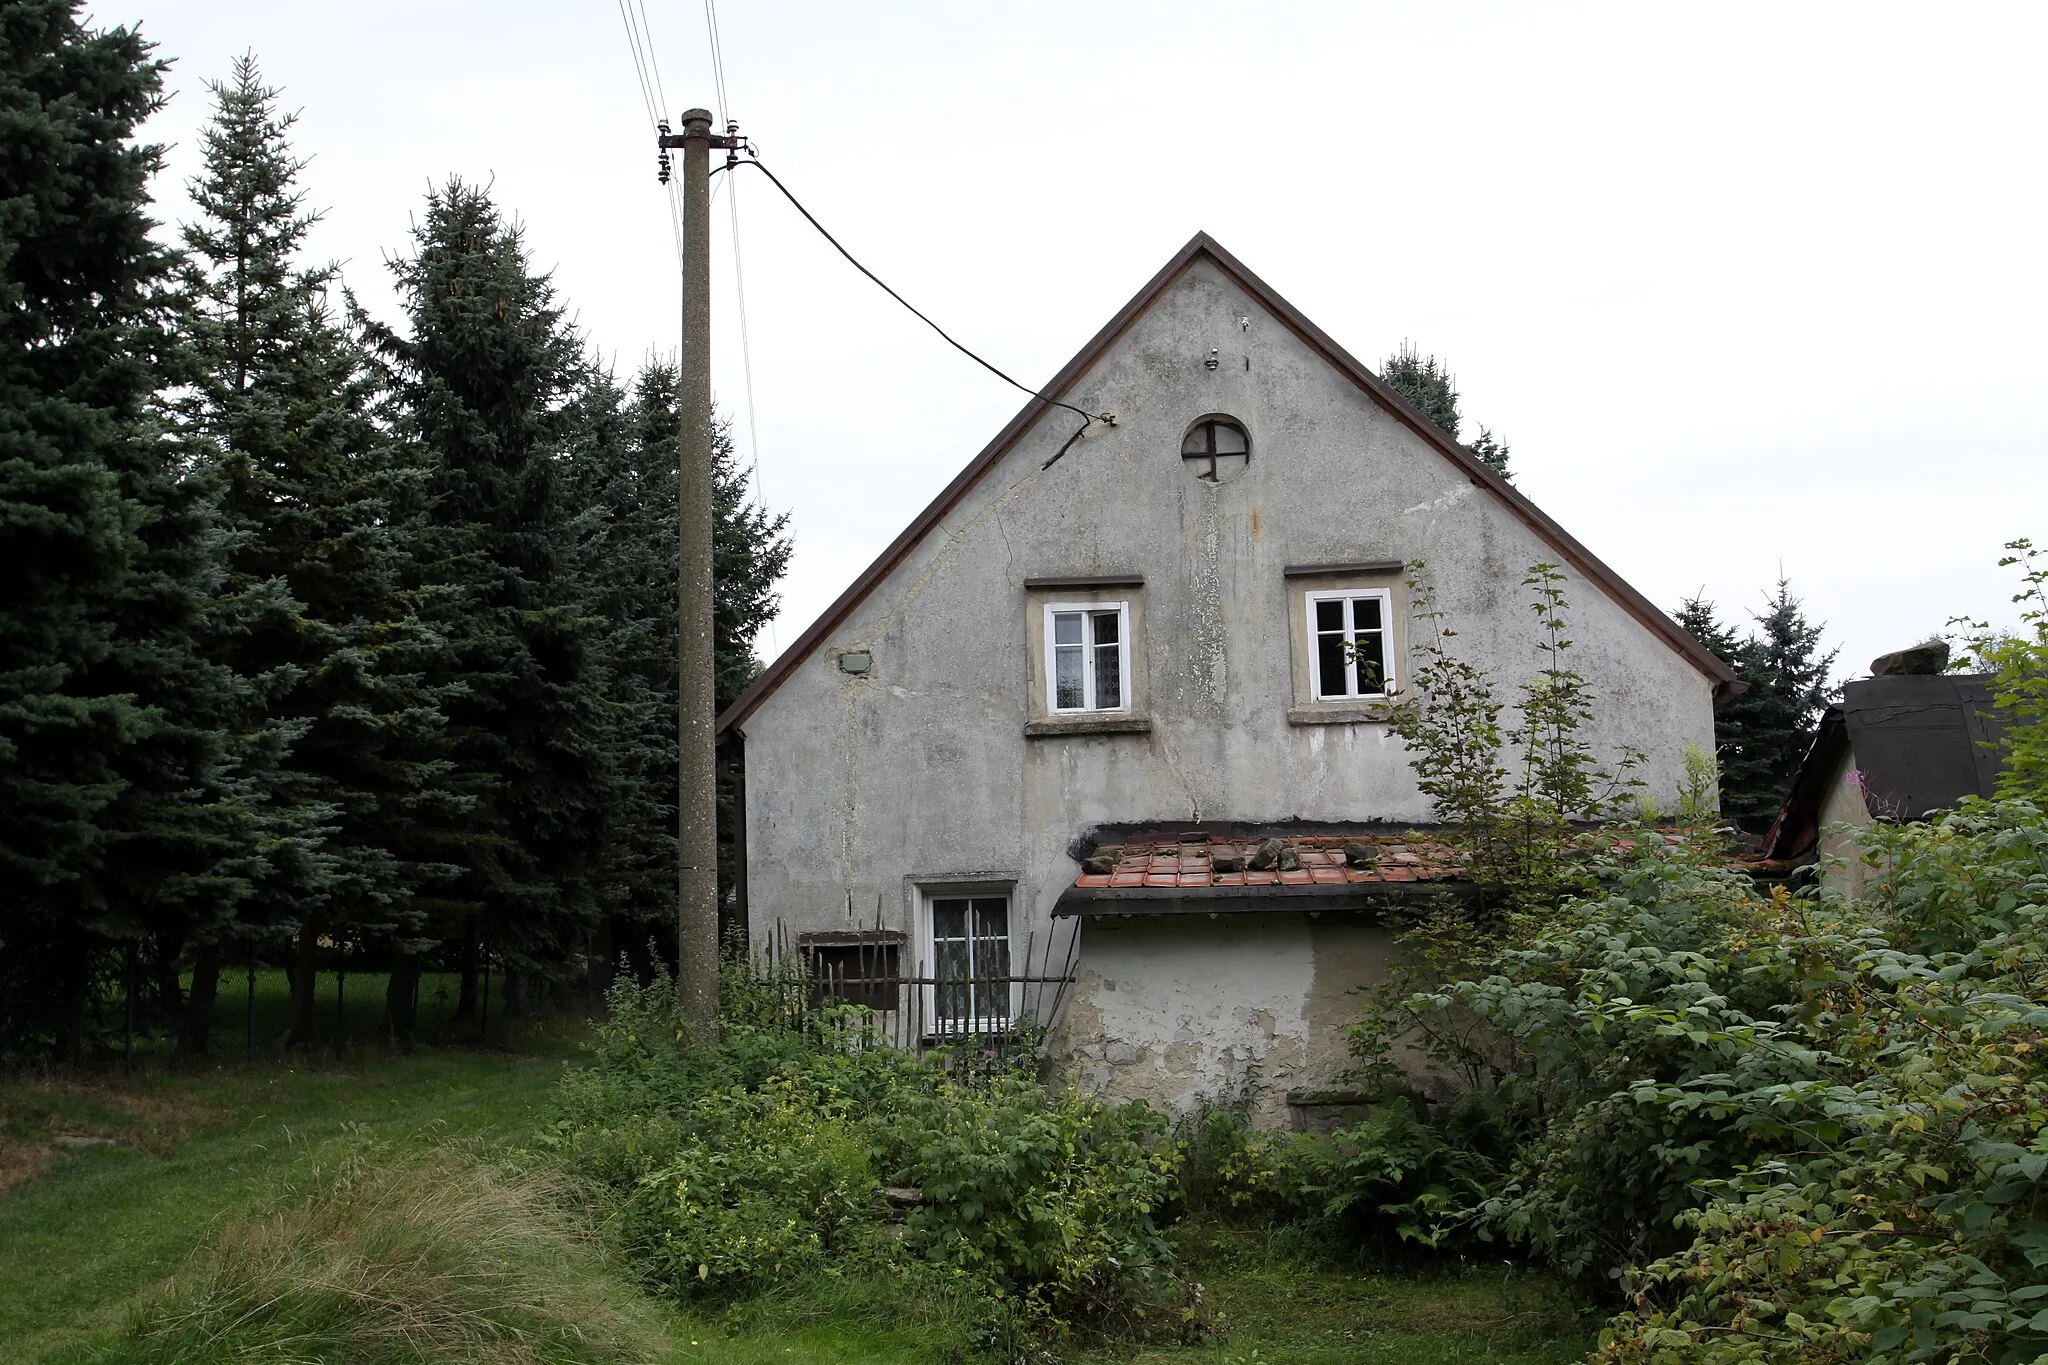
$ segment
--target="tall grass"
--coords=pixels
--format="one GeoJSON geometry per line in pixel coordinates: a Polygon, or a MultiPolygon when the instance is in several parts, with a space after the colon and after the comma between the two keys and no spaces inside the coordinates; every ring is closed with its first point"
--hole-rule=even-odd
{"type": "Polygon", "coordinates": [[[346,1362],[350,1365],[411,1365],[415,1362],[475,1362],[493,1365],[598,1365],[647,1360],[662,1354],[663,1336],[650,1314],[604,1282],[601,1258],[565,1212],[568,1190],[540,1177],[508,1175],[456,1145],[408,1153],[356,1142],[336,1160],[307,1167],[265,1216],[229,1224],[170,1286],[135,1309],[124,1333],[83,1358],[146,1365],[205,1365],[211,1361],[346,1362]]]}

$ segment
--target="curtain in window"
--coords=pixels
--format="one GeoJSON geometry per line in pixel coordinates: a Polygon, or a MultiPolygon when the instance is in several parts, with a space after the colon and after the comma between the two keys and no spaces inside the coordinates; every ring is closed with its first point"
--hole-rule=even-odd
{"type": "Polygon", "coordinates": [[[1001,896],[934,899],[931,903],[935,988],[934,1033],[991,1031],[1008,1025],[1010,1005],[1008,900],[1001,896]]]}

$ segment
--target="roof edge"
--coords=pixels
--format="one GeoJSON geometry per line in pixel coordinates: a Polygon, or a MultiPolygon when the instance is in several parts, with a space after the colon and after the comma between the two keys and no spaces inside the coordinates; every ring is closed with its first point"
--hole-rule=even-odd
{"type": "Polygon", "coordinates": [[[1738,681],[1732,667],[1700,645],[1693,636],[1642,595],[1497,472],[1444,431],[1220,245],[1201,233],[1196,238],[1225,271],[1329,361],[1481,486],[1503,500],[1515,514],[1578,571],[1610,594],[1626,610],[1718,686],[1738,681]]]}
{"type": "Polygon", "coordinates": [[[1624,580],[1509,483],[1419,411],[1208,234],[1200,230],[1038,391],[1048,397],[1031,399],[853,582],[715,721],[720,735],[740,725],[870,594],[1037,423],[1099,359],[1176,279],[1205,256],[1313,349],[1478,484],[1496,496],[1570,565],[1598,586],[1714,683],[1717,705],[1726,686],[1737,681],[1733,670],[1624,580]]]}

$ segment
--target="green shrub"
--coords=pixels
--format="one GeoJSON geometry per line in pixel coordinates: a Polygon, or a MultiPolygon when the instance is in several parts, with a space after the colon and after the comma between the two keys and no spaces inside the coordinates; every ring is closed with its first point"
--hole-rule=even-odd
{"type": "MultiPolygon", "coordinates": [[[[1883,875],[1859,900],[1761,891],[1691,846],[1638,837],[1613,843],[1598,867],[1604,891],[1568,902],[1549,920],[1519,925],[1475,970],[1406,1000],[1426,1045],[1485,1075],[1490,1094],[1526,1134],[1480,1198],[1450,1181],[1437,1223],[1519,1243],[1558,1269],[1623,1291],[1631,1308],[1609,1326],[1598,1360],[1679,1365],[1766,1361],[2032,1360],[2048,1348],[2048,817],[2029,802],[1969,803],[1931,822],[1865,832],[1862,847],[1883,875]]],[[[1300,1160],[1276,1162],[1279,1180],[1317,1177],[1300,1160]]],[[[1382,1020],[1364,1033],[1375,1044],[1389,1035],[1382,1020]]]]}
{"type": "Polygon", "coordinates": [[[1324,1239],[1352,1249],[1394,1240],[1438,1249],[1459,1240],[1468,1228],[1495,1172],[1492,1142],[1467,1123],[1439,1128],[1421,1119],[1407,1096],[1390,1096],[1367,1118],[1326,1134],[1252,1131],[1241,1112],[1221,1107],[1200,1107],[1183,1122],[1183,1185],[1191,1208],[1268,1224],[1312,1224],[1324,1239]]]}
{"type": "Polygon", "coordinates": [[[1139,1104],[1112,1107],[1069,1088],[1057,1093],[1027,1078],[1008,1076],[974,1087],[947,1084],[903,1095],[886,1128],[895,1174],[923,1192],[925,1201],[910,1214],[910,1236],[925,1255],[982,1277],[1006,1294],[1025,1295],[1033,1309],[1060,1320],[1136,1321],[1170,1297],[1172,1250],[1158,1231],[1157,1214],[1174,1195],[1178,1156],[1161,1117],[1139,1104]]]}
{"type": "Polygon", "coordinates": [[[665,980],[644,987],[622,982],[609,993],[610,1017],[595,1029],[588,1063],[565,1075],[537,1147],[597,1187],[604,1218],[618,1244],[649,1281],[678,1296],[738,1301],[805,1271],[939,1275],[981,1297],[992,1338],[1063,1333],[1069,1326],[1126,1329],[1174,1320],[1181,1296],[1158,1218],[1175,1193],[1176,1152],[1163,1119],[1140,1106],[1114,1107],[1038,1080],[1029,1050],[988,1058],[920,1057],[879,1040],[857,1010],[793,1010],[771,981],[736,993],[738,1008],[713,1046],[692,1044],[665,980]],[[881,1185],[917,1187],[923,1193],[899,1239],[885,1234],[881,1185]]]}
{"type": "Polygon", "coordinates": [[[1674,1084],[1638,1083],[1630,1097],[1643,1107],[1694,1112],[1757,1143],[1761,1157],[1702,1182],[1703,1204],[1681,1216],[1691,1243],[1630,1277],[1636,1312],[1609,1328],[1600,1358],[1620,1362],[2031,1360],[2048,1349],[2048,973],[2048,881],[2041,863],[2048,823],[2031,803],[1974,804],[1930,823],[1870,833],[1867,847],[1903,873],[1855,919],[1773,946],[1788,988],[1775,1018],[1739,1019],[1709,1005],[1661,1026],[1730,1056],[1723,1070],[1674,1084]],[[1987,891],[1957,928],[1988,933],[1958,950],[1921,953],[1891,947],[1884,929],[1930,934],[1911,882],[1922,875],[1987,891]],[[1900,906],[1914,914],[1903,927],[1882,917],[1900,906]]]}
{"type": "Polygon", "coordinates": [[[1498,937],[1435,918],[1421,925],[1422,960],[1443,978],[1426,989],[1374,995],[1352,1037],[1372,1077],[1392,1077],[1397,1046],[1424,1051],[1441,1074],[1463,1078],[1470,1094],[1442,1120],[1440,1139],[1475,1158],[1455,1165],[1447,1152],[1431,1157],[1440,1170],[1425,1227],[1514,1240],[1569,1276],[1609,1281],[1622,1267],[1681,1245],[1671,1220],[1698,1202],[1694,1181],[1731,1170],[1750,1148],[1750,1139],[1692,1114],[1638,1105],[1626,1097],[1630,1086],[1645,1075],[1675,1082],[1722,1069],[1726,1057],[1661,1032],[1657,1011],[1683,1011],[1705,1000],[1763,1012],[1779,998],[1777,981],[1745,947],[1796,907],[1758,895],[1749,879],[1722,866],[1712,849],[1651,835],[1603,840],[1590,867],[1603,892],[1570,900],[1548,914],[1517,916],[1498,937]],[[1461,1211],[1455,1191],[1489,1187],[1461,1211]]]}
{"type": "Polygon", "coordinates": [[[671,1287],[700,1286],[706,1291],[729,1295],[752,1290],[820,1264],[874,1217],[876,1178],[866,1141],[835,1105],[821,1100],[800,1078],[777,1076],[761,1091],[732,1090],[703,1096],[692,1108],[690,1126],[668,1152],[654,1154],[622,1206],[619,1222],[624,1243],[648,1276],[671,1287]]]}
{"type": "Polygon", "coordinates": [[[1248,1090],[1201,1098],[1175,1123],[1175,1136],[1181,1154],[1180,1193],[1184,1207],[1192,1213],[1217,1215],[1226,1221],[1269,1221],[1276,1211],[1267,1201],[1277,1160],[1274,1137],[1250,1127],[1250,1094],[1248,1090]]]}

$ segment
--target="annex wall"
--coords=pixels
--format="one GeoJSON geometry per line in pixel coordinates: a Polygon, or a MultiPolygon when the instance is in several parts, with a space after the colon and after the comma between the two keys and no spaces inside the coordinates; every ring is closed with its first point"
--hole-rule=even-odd
{"type": "Polygon", "coordinates": [[[1182,1114],[1199,1102],[1247,1100],[1254,1125],[1278,1129],[1289,1125],[1288,1092],[1334,1089],[1352,1064],[1341,1029],[1358,1016],[1357,988],[1385,979],[1393,936],[1384,928],[1317,924],[1301,914],[1221,917],[1179,915],[1090,920],[1084,927],[1075,987],[1052,1041],[1070,1060],[1078,1083],[1115,1101],[1142,1100],[1161,1112],[1182,1114]]]}

